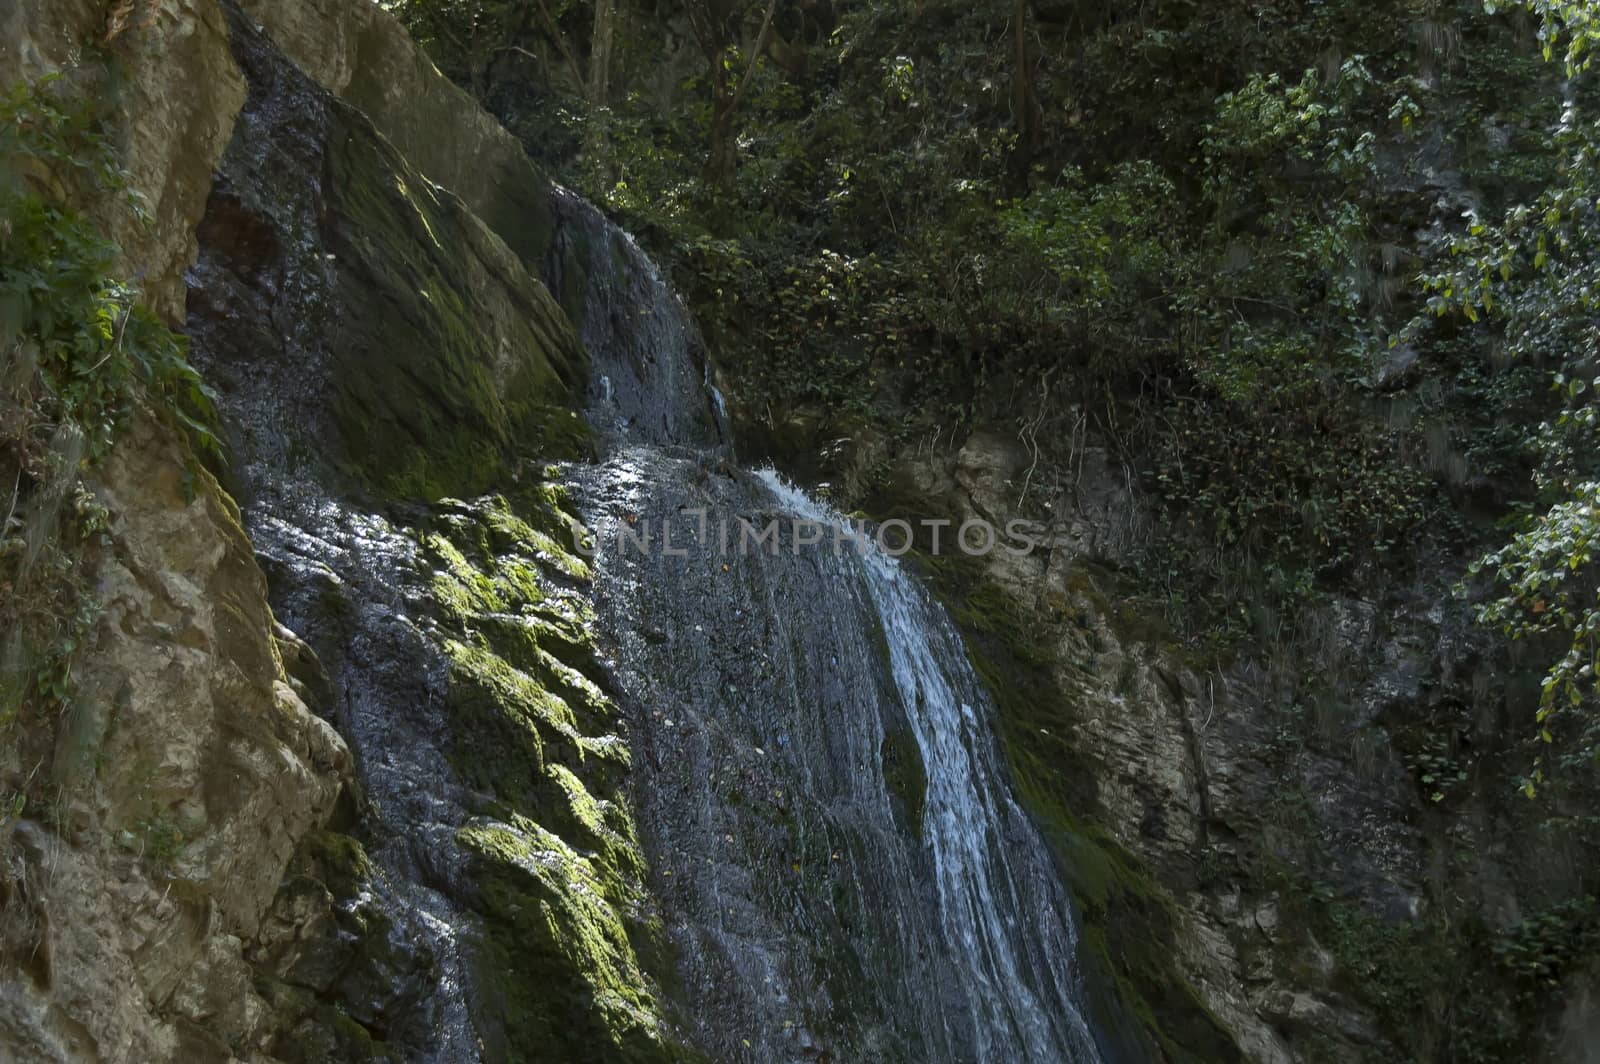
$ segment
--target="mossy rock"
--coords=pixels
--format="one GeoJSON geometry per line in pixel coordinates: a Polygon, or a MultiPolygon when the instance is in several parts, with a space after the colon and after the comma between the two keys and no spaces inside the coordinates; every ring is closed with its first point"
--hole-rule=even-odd
{"type": "Polygon", "coordinates": [[[603,676],[596,659],[589,628],[592,620],[587,600],[562,584],[587,582],[587,565],[543,529],[558,531],[571,517],[561,494],[540,488],[519,495],[515,503],[500,495],[468,503],[451,499],[421,541],[423,559],[432,571],[431,591],[445,634],[439,644],[449,662],[454,759],[464,779],[478,789],[540,818],[549,828],[583,827],[583,817],[571,817],[570,789],[551,774],[558,765],[605,792],[620,786],[629,765],[628,749],[615,733],[618,715],[598,682],[603,676]]]}
{"type": "Polygon", "coordinates": [[[288,1020],[283,1031],[272,1043],[273,1058],[288,1064],[354,1064],[392,1059],[388,1046],[332,1002],[320,999],[312,991],[277,980],[263,978],[256,981],[255,989],[276,1012],[288,1020]]]}
{"type": "Polygon", "coordinates": [[[1060,857],[1064,875],[1082,912],[1082,944],[1102,974],[1110,977],[1120,1006],[1127,1009],[1160,1046],[1165,1058],[1175,1064],[1210,1064],[1243,1060],[1243,1055],[1227,1031],[1173,965],[1179,919],[1170,895],[1150,876],[1137,859],[1102,831],[1070,822],[1049,827],[1046,833],[1060,857]]]}
{"type": "Polygon", "coordinates": [[[886,785],[890,794],[897,803],[912,836],[921,839],[927,787],[926,769],[914,734],[908,724],[898,724],[886,729],[880,751],[886,785]]]}
{"type": "Polygon", "coordinates": [[[339,338],[334,351],[332,413],[348,460],[362,477],[388,495],[426,499],[477,493],[508,478],[519,455],[572,459],[589,451],[589,430],[576,410],[587,373],[586,357],[569,323],[538,279],[458,200],[415,171],[357,113],[340,107],[328,149],[330,207],[334,210],[324,238],[338,265],[339,338]]]}
{"type": "Polygon", "coordinates": [[[295,864],[304,861],[312,874],[324,884],[335,898],[345,899],[355,897],[374,874],[374,869],[362,844],[352,836],[332,831],[313,831],[301,842],[301,852],[295,864]]]}
{"type": "Polygon", "coordinates": [[[629,756],[592,642],[592,613],[583,592],[590,572],[574,549],[580,531],[564,492],[540,483],[508,495],[441,503],[430,528],[419,535],[422,562],[430,568],[435,630],[448,665],[451,756],[461,778],[480,794],[476,816],[457,837],[469,855],[469,902],[485,922],[474,970],[488,1058],[509,1061],[654,1061],[684,1059],[662,1032],[654,993],[638,957],[663,955],[646,920],[634,915],[643,909],[645,864],[625,795],[629,756]]]}
{"type": "Polygon", "coordinates": [[[565,841],[525,818],[513,816],[510,821],[474,821],[463,828],[457,838],[472,856],[470,871],[478,908],[488,926],[479,947],[487,963],[480,963],[479,1007],[497,1014],[483,1029],[498,1032],[504,1043],[485,1047],[489,1059],[520,1061],[658,1062],[683,1058],[662,1036],[655,999],[649,991],[623,919],[614,881],[565,841]]]}
{"type": "MultiPolygon", "coordinates": [[[[454,193],[432,182],[359,110],[313,83],[239,9],[225,5],[233,51],[249,91],[201,225],[188,328],[208,378],[222,389],[231,432],[263,439],[292,476],[304,476],[308,467],[341,473],[376,496],[411,502],[472,495],[515,482],[523,465],[534,460],[578,458],[591,453],[591,433],[579,411],[587,380],[588,357],[574,329],[537,275],[552,238],[548,183],[510,154],[483,169],[443,156],[423,128],[441,112],[407,116],[386,97],[375,110],[410,149],[422,150],[431,172],[473,177],[472,203],[529,209],[525,226],[498,210],[488,224],[454,193]],[[495,188],[501,162],[527,174],[527,188],[495,188]],[[262,388],[263,365],[276,401],[258,402],[247,391],[262,388]]],[[[485,117],[478,133],[493,137],[493,124],[485,117]]],[[[377,98],[365,89],[352,95],[371,103],[377,98]]]]}

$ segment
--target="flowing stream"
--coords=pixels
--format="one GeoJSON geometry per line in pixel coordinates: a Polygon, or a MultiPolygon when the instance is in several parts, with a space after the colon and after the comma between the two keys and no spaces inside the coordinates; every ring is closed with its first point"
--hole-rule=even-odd
{"type": "MultiPolygon", "coordinates": [[[[692,1048],[720,1061],[1091,1062],[1115,1055],[1085,1020],[1071,907],[1037,831],[1011,798],[990,723],[992,707],[950,619],[905,566],[848,538],[856,528],[774,474],[740,469],[699,336],[681,302],[631,238],[576,195],[552,192],[557,231],[544,274],[592,356],[588,417],[602,437],[602,460],[562,467],[596,540],[594,603],[615,691],[630,723],[633,801],[668,948],[655,965],[670,1019],[692,1048]]],[[[349,740],[361,779],[371,852],[380,873],[362,906],[387,943],[334,988],[350,1015],[408,1059],[455,1063],[488,1057],[473,997],[473,885],[457,835],[475,801],[452,767],[448,669],[429,621],[428,574],[398,516],[364,508],[318,451],[332,437],[325,402],[344,290],[361,294],[366,249],[360,227],[327,220],[328,145],[344,144],[349,121],[237,17],[234,47],[252,91],[218,175],[190,285],[195,358],[221,392],[245,523],[268,571],[276,613],[314,647],[327,673],[299,677],[349,740]]]]}
{"type": "Polygon", "coordinates": [[[591,419],[606,432],[610,450],[603,464],[570,470],[598,543],[597,592],[605,633],[615,647],[615,676],[634,717],[636,802],[682,980],[680,1004],[694,1043],[718,1060],[1099,1061],[1103,1053],[1084,1015],[1071,910],[1038,832],[1010,797],[989,721],[992,707],[951,619],[901,563],[870,545],[870,536],[770,471],[746,472],[731,464],[720,399],[692,362],[703,349],[682,305],[634,242],[582,201],[565,201],[570,248],[585,249],[583,335],[594,363],[591,419]],[[646,322],[648,344],[628,326],[646,322]]]}

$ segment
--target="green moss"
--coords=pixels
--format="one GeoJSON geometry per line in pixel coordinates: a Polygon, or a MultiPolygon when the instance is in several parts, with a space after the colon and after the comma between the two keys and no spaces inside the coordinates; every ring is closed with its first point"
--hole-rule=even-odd
{"type": "Polygon", "coordinates": [[[553,762],[567,763],[603,780],[618,779],[629,763],[625,745],[610,731],[616,712],[588,671],[598,672],[589,633],[587,603],[555,586],[555,580],[587,578],[583,560],[562,550],[536,523],[554,524],[566,515],[556,507],[565,497],[537,489],[519,498],[516,511],[505,497],[492,497],[470,504],[453,501],[438,520],[438,530],[422,535],[422,554],[433,570],[431,585],[441,617],[455,634],[441,642],[451,665],[451,710],[456,719],[455,758],[464,776],[481,790],[549,815],[564,814],[565,804],[552,794],[548,769],[553,762]]]}
{"type": "Polygon", "coordinates": [[[575,774],[561,765],[551,765],[548,777],[560,792],[567,815],[559,819],[571,825],[565,832],[566,836],[580,844],[607,876],[611,891],[607,898],[618,905],[628,901],[626,893],[617,887],[622,882],[640,882],[646,871],[631,817],[626,808],[618,802],[595,798],[575,774]]]}
{"type": "Polygon", "coordinates": [[[301,845],[303,855],[308,858],[317,877],[336,898],[351,898],[358,894],[362,885],[373,877],[373,868],[362,844],[351,836],[331,831],[315,831],[306,836],[301,845]]]}
{"type": "Polygon", "coordinates": [[[429,566],[440,646],[450,665],[451,757],[463,779],[482,795],[477,818],[460,832],[485,929],[477,971],[492,1059],[631,1061],[681,1059],[681,1053],[661,1036],[655,1000],[635,950],[660,957],[650,926],[632,916],[642,907],[645,864],[625,798],[628,748],[616,730],[619,714],[599,683],[588,602],[570,586],[588,581],[588,567],[557,536],[575,526],[565,494],[551,485],[535,485],[512,496],[441,502],[434,525],[419,537],[422,560],[429,566]]]}
{"type": "Polygon", "coordinates": [[[289,1064],[354,1064],[392,1059],[388,1046],[336,1005],[318,998],[314,992],[282,981],[263,977],[256,980],[256,989],[278,1015],[286,1019],[286,1029],[272,1043],[273,1058],[289,1064]]]}
{"type": "Polygon", "coordinates": [[[1174,965],[1179,918],[1170,896],[1137,860],[1102,830],[1084,825],[1066,814],[1063,821],[1047,826],[1073,896],[1082,909],[1083,946],[1097,958],[1099,968],[1112,979],[1120,1004],[1129,1009],[1159,1044],[1168,1060],[1206,1062],[1241,1060],[1243,1056],[1223,1027],[1174,965]]]}
{"type": "Polygon", "coordinates": [[[574,410],[588,369],[580,343],[542,286],[502,253],[499,259],[479,251],[489,237],[460,202],[416,173],[358,114],[340,111],[337,119],[349,127],[331,134],[329,195],[340,222],[330,236],[340,265],[341,357],[335,369],[332,411],[351,470],[385,494],[434,500],[450,494],[473,494],[507,481],[519,454],[574,458],[589,452],[589,429],[574,410]],[[487,273],[517,305],[498,312],[466,283],[487,273]]]}
{"type": "Polygon", "coordinates": [[[890,793],[899,804],[914,837],[921,838],[927,785],[925,768],[915,736],[908,725],[902,725],[886,729],[880,751],[886,785],[890,793]]]}
{"type": "Polygon", "coordinates": [[[425,559],[432,569],[431,589],[440,606],[453,616],[465,617],[477,612],[488,612],[502,609],[504,602],[492,578],[473,567],[458,547],[443,535],[425,534],[421,544],[425,559]]]}
{"type": "MultiPolygon", "coordinates": [[[[420,543],[433,574],[434,594],[457,617],[479,612],[506,612],[514,606],[525,611],[545,603],[551,574],[580,585],[592,579],[588,565],[575,551],[575,538],[581,528],[564,493],[545,485],[517,494],[515,504],[502,495],[488,497],[472,504],[446,498],[437,520],[438,531],[424,534],[420,543]]],[[[575,603],[568,613],[586,621],[585,609],[575,603]]],[[[567,616],[557,609],[553,616],[560,618],[567,616]]]]}
{"type": "Polygon", "coordinates": [[[518,551],[531,554],[576,580],[587,581],[591,576],[587,563],[572,552],[571,541],[572,527],[576,523],[567,512],[570,502],[564,491],[553,485],[544,485],[525,495],[524,512],[530,513],[531,521],[512,513],[502,498],[486,515],[488,528],[491,534],[491,547],[495,552],[518,551]],[[566,544],[558,540],[557,535],[566,537],[566,544]]]}
{"type": "MultiPolygon", "coordinates": [[[[1280,859],[1264,856],[1248,867],[1248,875],[1282,901],[1282,921],[1292,937],[1289,957],[1323,947],[1334,959],[1337,990],[1369,1008],[1381,1033],[1405,1060],[1503,1061],[1523,1059],[1522,1049],[1536,1036],[1533,1026],[1540,1011],[1536,1002],[1518,999],[1521,992],[1545,995],[1558,979],[1536,979],[1522,984],[1510,962],[1515,954],[1510,942],[1516,933],[1490,930],[1478,914],[1431,907],[1416,919],[1384,919],[1327,884],[1316,882],[1280,859]]],[[[1396,1060],[1395,1049],[1371,1050],[1363,1060],[1396,1060]]],[[[1349,1059],[1348,1049],[1342,1057],[1332,1050],[1319,1059],[1349,1059]]],[[[1591,941],[1580,946],[1584,957],[1593,949],[1591,941]]]]}
{"type": "Polygon", "coordinates": [[[472,856],[471,872],[488,926],[482,948],[490,956],[494,980],[484,987],[484,1007],[497,1010],[504,1023],[505,1045],[487,1047],[490,1058],[511,1061],[656,1061],[676,1059],[662,1038],[654,997],[648,991],[619,909],[616,880],[555,835],[526,818],[514,816],[507,822],[478,821],[463,827],[457,838],[472,856]]]}

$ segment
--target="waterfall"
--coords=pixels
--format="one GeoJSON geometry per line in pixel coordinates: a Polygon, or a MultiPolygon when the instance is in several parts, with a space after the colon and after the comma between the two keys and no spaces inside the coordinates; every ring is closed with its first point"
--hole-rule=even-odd
{"type": "Polygon", "coordinates": [[[990,723],[992,705],[947,614],[899,561],[874,548],[855,549],[850,524],[770,471],[747,473],[731,466],[721,398],[703,364],[703,347],[686,310],[633,240],[575,197],[561,204],[569,229],[548,280],[580,322],[600,387],[591,391],[591,420],[606,433],[608,455],[600,465],[569,468],[596,542],[599,617],[615,649],[614,676],[633,717],[636,803],[683,989],[680,1003],[691,1043],[718,1059],[1093,1062],[1103,1053],[1084,1016],[1071,907],[1038,832],[1011,798],[990,723]],[[828,530],[817,544],[796,541],[794,520],[828,530]],[[752,549],[750,532],[770,525],[778,537],[752,549]]]}
{"type": "MultiPolygon", "coordinates": [[[[716,1061],[1093,1062],[1102,1056],[1082,1013],[1070,902],[1032,824],[1010,798],[990,722],[992,708],[949,619],[907,568],[883,554],[799,541],[796,519],[844,532],[842,520],[774,475],[737,468],[724,408],[690,314],[634,240],[576,195],[552,192],[556,229],[543,274],[591,356],[587,416],[601,438],[602,459],[559,467],[595,538],[593,607],[617,703],[627,717],[631,767],[625,774],[650,870],[650,889],[667,949],[652,955],[675,1036],[716,1061]],[[771,538],[750,550],[745,530],[772,528],[771,538]]],[[[235,49],[252,91],[220,170],[191,281],[193,353],[221,394],[245,525],[269,575],[275,612],[314,648],[327,674],[300,678],[351,743],[364,792],[362,825],[378,875],[343,915],[383,938],[329,993],[405,1060],[462,1062],[496,1057],[494,1000],[477,993],[483,913],[460,831],[481,815],[487,798],[463,781],[462,720],[447,707],[455,683],[418,526],[449,519],[453,503],[375,503],[325,451],[344,435],[329,404],[330,380],[350,347],[401,378],[364,333],[421,291],[431,306],[468,305],[437,239],[413,261],[391,261],[372,240],[374,224],[408,222],[421,200],[378,213],[361,186],[330,205],[330,167],[352,143],[378,143],[235,19],[235,49]]],[[[358,400],[386,379],[354,377],[358,400]]]]}
{"type": "MultiPolygon", "coordinates": [[[[942,928],[948,941],[959,943],[969,962],[958,968],[972,1011],[979,1061],[1099,1060],[1099,1053],[1076,998],[1080,991],[1074,971],[1075,933],[1068,911],[1049,890],[1052,873],[1044,844],[1007,792],[987,720],[991,707],[951,620],[900,564],[862,537],[859,568],[885,634],[896,691],[916,737],[928,784],[923,840],[933,853],[942,928]]],[[[848,523],[768,470],[758,475],[789,510],[808,520],[833,529],[848,523]]]]}

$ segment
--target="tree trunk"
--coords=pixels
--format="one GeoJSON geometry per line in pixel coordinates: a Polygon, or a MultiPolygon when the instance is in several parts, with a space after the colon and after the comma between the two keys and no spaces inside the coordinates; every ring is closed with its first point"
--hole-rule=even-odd
{"type": "Polygon", "coordinates": [[[1042,109],[1036,94],[1029,61],[1026,36],[1027,20],[1027,0],[1015,0],[1013,22],[1014,54],[1013,106],[1019,136],[1015,161],[1024,172],[1040,146],[1043,120],[1042,109]]]}
{"type": "Polygon", "coordinates": [[[609,100],[609,74],[612,54],[614,27],[616,17],[615,0],[595,0],[595,13],[592,45],[589,68],[588,93],[590,103],[593,108],[607,107],[609,100]]]}
{"type": "Polygon", "coordinates": [[[712,60],[711,77],[713,92],[713,111],[708,154],[703,174],[706,184],[723,191],[730,186],[733,178],[732,123],[735,100],[729,81],[725,56],[719,52],[712,60]]]}
{"type": "Polygon", "coordinates": [[[724,50],[719,50],[712,56],[713,112],[710,149],[703,177],[714,188],[724,190],[731,186],[736,167],[734,152],[733,120],[735,112],[751,81],[760,57],[766,46],[772,26],[777,0],[769,0],[758,35],[750,52],[745,71],[736,86],[730,84],[724,50]]]}

